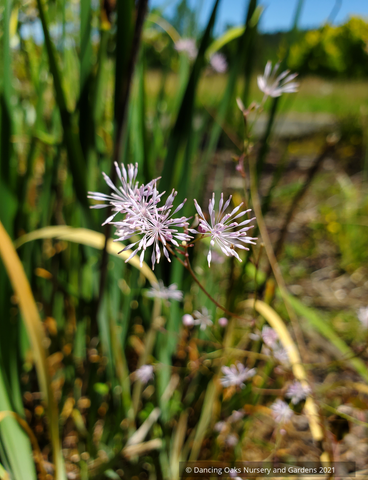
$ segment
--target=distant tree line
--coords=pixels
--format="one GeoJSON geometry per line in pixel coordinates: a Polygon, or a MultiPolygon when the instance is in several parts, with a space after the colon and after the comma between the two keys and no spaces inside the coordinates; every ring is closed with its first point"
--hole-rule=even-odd
{"type": "MultiPolygon", "coordinates": [[[[368,22],[358,17],[351,17],[344,25],[334,26],[327,24],[316,30],[298,31],[293,37],[292,45],[290,32],[280,32],[269,34],[263,34],[259,33],[255,45],[255,69],[260,72],[268,60],[276,61],[282,58],[290,46],[288,66],[292,70],[297,71],[302,75],[316,75],[325,77],[354,78],[361,78],[368,77],[368,22]]],[[[172,41],[167,34],[154,28],[146,32],[146,51],[147,67],[152,68],[160,68],[174,66],[169,64],[173,62],[172,50],[174,46],[172,41]]],[[[236,39],[223,46],[221,51],[226,57],[230,64],[236,55],[236,39]]]]}

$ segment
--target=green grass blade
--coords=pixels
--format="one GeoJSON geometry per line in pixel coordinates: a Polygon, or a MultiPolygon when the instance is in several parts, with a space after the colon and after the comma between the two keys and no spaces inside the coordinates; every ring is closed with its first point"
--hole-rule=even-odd
{"type": "Polygon", "coordinates": [[[175,44],[179,39],[180,41],[180,36],[179,34],[173,26],[166,20],[156,13],[151,13],[147,15],[146,21],[154,23],[161,27],[169,36],[175,44]]]}
{"type": "Polygon", "coordinates": [[[148,162],[147,133],[145,123],[145,102],[144,79],[145,72],[143,54],[136,68],[135,79],[134,83],[136,87],[131,99],[129,116],[131,120],[129,123],[129,133],[132,151],[136,162],[138,163],[139,171],[143,173],[144,178],[142,178],[142,182],[148,182],[154,175],[150,176],[150,168],[148,162]]]}
{"type": "Polygon", "coordinates": [[[209,425],[213,416],[213,406],[216,399],[219,394],[218,388],[216,386],[216,380],[212,378],[207,387],[202,409],[199,421],[197,426],[189,461],[197,461],[202,445],[204,439],[209,425]]]}
{"type": "MultiPolygon", "coordinates": [[[[115,84],[114,111],[116,126],[120,125],[121,119],[125,112],[121,112],[120,105],[129,87],[127,83],[130,55],[131,57],[132,44],[134,32],[134,23],[133,19],[134,9],[134,2],[131,0],[117,2],[117,25],[116,48],[115,84]]],[[[114,134],[119,135],[118,130],[114,134]]]]}
{"type": "Polygon", "coordinates": [[[10,48],[10,24],[12,0],[5,0],[3,4],[4,6],[3,14],[2,51],[2,89],[0,97],[1,103],[1,119],[0,123],[1,131],[0,169],[0,175],[5,183],[8,183],[10,179],[10,162],[12,155],[12,145],[10,139],[12,132],[11,106],[10,99],[12,90],[11,86],[12,82],[10,48]]]}
{"type": "Polygon", "coordinates": [[[80,40],[80,85],[79,108],[79,136],[84,156],[87,162],[89,149],[94,140],[94,128],[92,110],[93,106],[90,100],[90,92],[92,85],[92,52],[91,33],[92,13],[91,0],[81,0],[81,7],[80,40]]]}
{"type": "Polygon", "coordinates": [[[261,11],[259,8],[257,10],[257,0],[251,0],[248,7],[246,23],[246,30],[244,36],[244,50],[245,54],[244,73],[245,79],[244,90],[242,99],[245,106],[248,106],[248,101],[250,86],[251,79],[255,57],[254,52],[254,45],[256,38],[257,29],[261,11]]]}
{"type": "MultiPolygon", "coordinates": [[[[37,477],[34,463],[32,457],[32,448],[28,437],[15,419],[6,417],[0,425],[0,438],[11,469],[15,479],[18,480],[36,480],[37,477]]],[[[0,368],[0,411],[8,411],[12,410],[11,402],[9,398],[8,393],[4,379],[2,368],[0,368]]]]}
{"type": "MultiPolygon", "coordinates": [[[[269,116],[265,132],[262,139],[257,159],[256,172],[258,182],[269,150],[269,144],[273,126],[276,118],[276,114],[281,96],[273,99],[272,105],[269,116]]],[[[304,0],[299,0],[297,6],[294,17],[292,29],[290,35],[290,40],[287,51],[283,60],[280,66],[280,71],[284,70],[287,64],[291,48],[296,38],[301,12],[304,0]]]]}
{"type": "Polygon", "coordinates": [[[8,474],[1,463],[0,464],[0,478],[3,480],[9,480],[9,476],[8,474]]]}
{"type": "Polygon", "coordinates": [[[50,69],[53,77],[56,98],[64,133],[64,140],[69,159],[69,167],[72,174],[76,195],[80,203],[85,209],[85,215],[90,219],[91,217],[87,197],[87,192],[85,170],[85,160],[78,136],[73,125],[73,119],[67,107],[66,99],[62,84],[61,75],[57,60],[54,46],[51,39],[43,0],[37,0],[37,4],[44,35],[45,39],[45,45],[48,57],[50,69]]]}
{"type": "Polygon", "coordinates": [[[19,306],[32,346],[40,390],[47,405],[47,410],[54,464],[55,464],[55,480],[65,480],[65,475],[62,454],[60,446],[58,415],[58,408],[51,385],[51,380],[46,358],[46,353],[44,348],[45,340],[45,334],[34,297],[32,292],[22,264],[9,237],[2,224],[0,222],[1,258],[6,270],[15,293],[19,299],[19,306]]]}
{"type": "Polygon", "coordinates": [[[109,35],[109,31],[104,28],[101,28],[100,33],[101,37],[99,49],[98,53],[97,66],[97,72],[94,80],[92,100],[91,98],[92,107],[91,110],[95,124],[100,124],[103,110],[103,94],[106,81],[107,83],[106,67],[107,51],[107,47],[109,35]]]}
{"type": "Polygon", "coordinates": [[[221,36],[214,40],[208,48],[206,52],[206,58],[208,59],[215,53],[231,41],[243,35],[245,30],[245,26],[238,26],[229,29],[221,36]]]}
{"type": "Polygon", "coordinates": [[[18,202],[17,196],[10,190],[8,185],[0,178],[0,189],[1,193],[0,210],[0,219],[9,233],[12,231],[13,221],[17,210],[18,202]]]}
{"type": "MultiPolygon", "coordinates": [[[[193,198],[198,198],[203,184],[203,179],[209,162],[217,146],[227,114],[231,105],[235,102],[235,93],[237,80],[243,66],[241,61],[235,61],[231,66],[227,86],[220,105],[215,122],[211,130],[209,141],[207,145],[205,153],[202,157],[193,192],[193,198]]],[[[247,30],[246,26],[253,17],[256,6],[256,0],[252,0],[249,5],[246,16],[245,25],[243,28],[243,34],[238,43],[236,59],[246,58],[253,53],[250,50],[249,42],[247,42],[249,27],[247,30]],[[245,49],[248,45],[248,50],[245,49]]]]}
{"type": "Polygon", "coordinates": [[[216,0],[209,21],[202,39],[198,54],[193,67],[179,111],[176,122],[171,133],[166,157],[162,173],[162,178],[160,184],[161,190],[170,191],[174,186],[173,182],[177,157],[180,150],[185,144],[190,134],[194,109],[194,103],[196,90],[200,75],[205,63],[205,53],[208,47],[211,37],[212,30],[216,17],[219,0],[216,0]]]}
{"type": "Polygon", "coordinates": [[[328,340],[341,352],[345,359],[346,363],[350,365],[365,381],[368,381],[368,370],[364,362],[360,358],[356,357],[354,353],[338,335],[334,331],[323,318],[320,317],[316,311],[306,306],[292,295],[288,295],[288,299],[290,303],[295,310],[297,314],[302,316],[322,335],[328,340]]]}
{"type": "Polygon", "coordinates": [[[92,55],[91,32],[92,13],[91,0],[81,0],[81,14],[80,37],[80,80],[81,90],[82,90],[86,82],[91,70],[92,55]]]}

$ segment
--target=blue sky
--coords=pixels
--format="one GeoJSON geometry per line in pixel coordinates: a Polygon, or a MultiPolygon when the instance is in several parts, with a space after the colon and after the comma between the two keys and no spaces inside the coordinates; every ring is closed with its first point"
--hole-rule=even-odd
{"type": "MultiPolygon", "coordinates": [[[[319,26],[324,23],[333,11],[335,6],[340,5],[333,22],[335,24],[343,23],[349,16],[354,15],[362,16],[368,19],[368,0],[304,0],[301,17],[300,28],[314,28],[319,26]]],[[[298,0],[260,0],[260,4],[265,8],[261,19],[260,26],[261,31],[271,32],[290,29],[298,0]]],[[[222,32],[227,24],[238,25],[243,23],[246,8],[249,0],[220,0],[218,20],[216,27],[216,32],[222,32]]],[[[213,5],[213,0],[188,0],[191,5],[196,6],[201,5],[200,22],[203,26],[209,15],[213,5]]],[[[174,12],[179,0],[150,0],[151,7],[164,7],[164,13],[170,16],[174,12]]]]}

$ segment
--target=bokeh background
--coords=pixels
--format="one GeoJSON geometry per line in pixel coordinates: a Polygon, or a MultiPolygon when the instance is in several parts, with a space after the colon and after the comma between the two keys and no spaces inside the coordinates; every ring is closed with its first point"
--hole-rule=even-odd
{"type": "Polygon", "coordinates": [[[0,478],[16,480],[114,478],[179,479],[179,461],[203,460],[354,461],[358,470],[368,467],[367,421],[368,399],[368,310],[368,5],[366,1],[268,0],[172,1],[94,0],[3,0],[0,9],[0,253],[0,478]],[[160,176],[159,191],[178,190],[177,204],[187,198],[183,213],[195,221],[194,198],[206,211],[211,193],[231,195],[233,208],[241,203],[259,212],[252,234],[259,237],[255,248],[241,254],[242,263],[215,252],[210,271],[206,259],[208,243],[199,243],[190,251],[191,273],[174,259],[170,265],[165,259],[152,271],[149,264],[125,263],[118,244],[104,241],[115,234],[111,226],[102,227],[108,211],[90,209],[89,191],[109,192],[101,172],[117,181],[113,162],[138,163],[140,184],[160,176]],[[297,345],[313,395],[293,408],[294,418],[280,429],[269,407],[282,397],[296,377],[292,359],[283,362],[264,348],[260,332],[268,322],[276,330],[283,346],[297,345]],[[268,99],[257,118],[250,112],[246,123],[235,99],[240,98],[245,107],[263,99],[256,82],[269,60],[298,74],[299,92],[268,99]],[[239,362],[258,371],[245,388],[221,387],[221,367],[239,362]],[[175,283],[184,299],[168,302],[146,296],[158,279],[168,286],[175,283]],[[183,325],[182,316],[205,308],[214,325],[204,331],[183,325]],[[144,385],[134,374],[144,364],[154,365],[154,378],[144,385]],[[313,423],[303,407],[314,404],[319,418],[313,423]],[[254,299],[271,307],[271,311],[248,307],[254,299]],[[223,312],[202,291],[192,275],[227,312],[223,312]],[[226,328],[217,321],[226,315],[226,328]],[[264,232],[269,235],[272,256],[264,232]]]}

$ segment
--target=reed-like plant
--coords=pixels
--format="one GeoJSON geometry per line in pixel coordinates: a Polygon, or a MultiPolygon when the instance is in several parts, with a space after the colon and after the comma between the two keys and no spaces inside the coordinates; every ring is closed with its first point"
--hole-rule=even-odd
{"type": "MultiPolygon", "coordinates": [[[[258,83],[265,97],[260,105],[250,101],[257,27],[263,10],[256,0],[249,1],[242,24],[216,37],[214,30],[221,0],[214,0],[206,27],[198,34],[199,18],[189,9],[187,31],[180,22],[171,22],[159,11],[150,12],[147,0],[104,1],[100,6],[90,0],[31,3],[5,2],[2,17],[1,58],[0,287],[0,477],[18,480],[48,479],[151,478],[172,480],[181,477],[185,462],[208,459],[232,462],[243,457],[243,446],[260,414],[273,421],[270,439],[263,448],[269,458],[277,457],[282,436],[281,429],[303,406],[320,460],[333,461],[330,438],[322,428],[323,416],[313,379],[304,364],[309,362],[301,317],[345,355],[344,362],[367,382],[367,366],[319,315],[289,294],[278,263],[285,237],[274,248],[264,220],[281,174],[278,168],[265,199],[260,198],[260,188],[281,94],[297,91],[294,75],[267,66],[258,83]],[[159,33],[169,47],[165,66],[158,73],[147,69],[146,47],[159,33]],[[233,171],[243,188],[233,192],[225,182],[224,166],[218,159],[219,145],[230,140],[234,151],[233,171]],[[204,75],[221,81],[225,87],[215,108],[206,106],[198,92],[204,75]],[[260,114],[268,116],[267,125],[256,151],[252,126],[260,114]],[[225,60],[220,50],[230,42],[236,43],[234,58],[225,60]],[[156,98],[147,96],[151,79],[159,82],[156,98]],[[261,266],[262,249],[266,250],[267,266],[261,266]],[[267,383],[272,376],[276,389],[270,393],[267,383]]],[[[313,180],[317,167],[296,198],[296,205],[313,180]]],[[[302,4],[299,0],[293,28],[295,34],[302,4]]],[[[283,225],[286,232],[296,206],[283,225]]]]}

